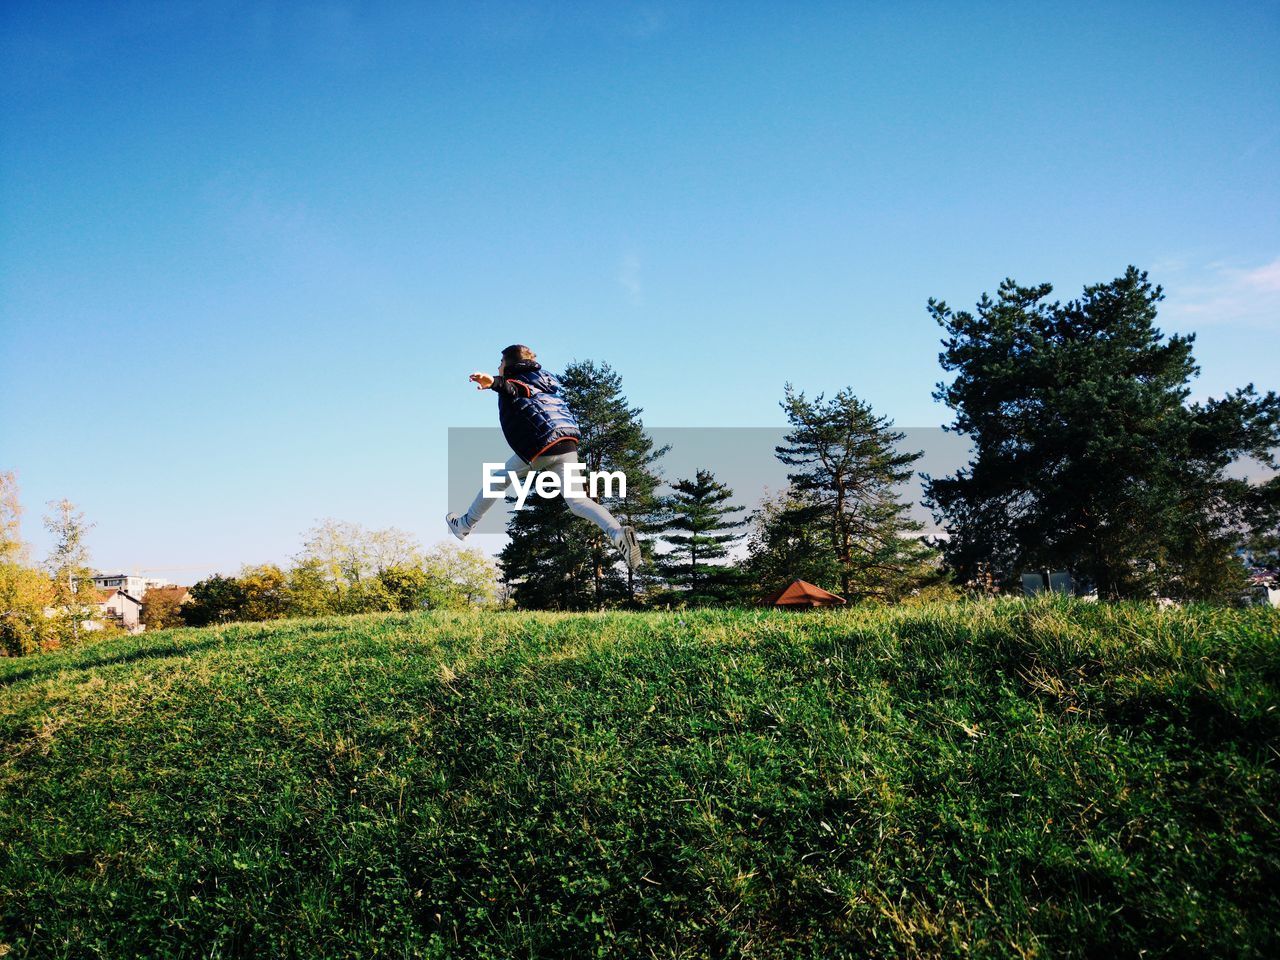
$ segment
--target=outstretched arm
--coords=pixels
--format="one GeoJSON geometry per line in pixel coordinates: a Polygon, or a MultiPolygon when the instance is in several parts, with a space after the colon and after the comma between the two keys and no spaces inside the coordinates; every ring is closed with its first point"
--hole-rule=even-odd
{"type": "Polygon", "coordinates": [[[534,391],[526,384],[518,380],[511,380],[502,376],[492,376],[485,373],[478,372],[470,375],[469,379],[477,384],[477,389],[483,390],[490,389],[512,398],[526,397],[531,396],[534,391]]]}

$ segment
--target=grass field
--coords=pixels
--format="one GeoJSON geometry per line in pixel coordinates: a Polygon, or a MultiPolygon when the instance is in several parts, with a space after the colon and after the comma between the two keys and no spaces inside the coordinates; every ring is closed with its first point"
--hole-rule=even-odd
{"type": "Polygon", "coordinates": [[[1010,602],[794,615],[759,611],[607,615],[473,614],[391,615],[165,632],[37,657],[0,661],[0,950],[12,957],[779,957],[1280,955],[1280,619],[1274,611],[1180,610],[1010,602]]]}

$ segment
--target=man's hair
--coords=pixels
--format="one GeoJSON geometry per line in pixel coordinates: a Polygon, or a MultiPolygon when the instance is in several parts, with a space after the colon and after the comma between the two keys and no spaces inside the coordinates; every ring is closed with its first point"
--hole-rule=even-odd
{"type": "Polygon", "coordinates": [[[502,352],[502,358],[509,362],[513,362],[525,360],[534,360],[536,356],[530,347],[520,344],[514,344],[505,348],[502,352]]]}

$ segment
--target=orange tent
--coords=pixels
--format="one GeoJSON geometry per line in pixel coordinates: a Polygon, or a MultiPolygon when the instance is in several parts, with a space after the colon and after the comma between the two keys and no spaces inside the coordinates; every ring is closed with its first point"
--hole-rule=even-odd
{"type": "Polygon", "coordinates": [[[844,599],[821,588],[802,580],[796,580],[786,587],[762,600],[762,605],[787,608],[809,608],[823,606],[834,606],[844,604],[844,599]]]}

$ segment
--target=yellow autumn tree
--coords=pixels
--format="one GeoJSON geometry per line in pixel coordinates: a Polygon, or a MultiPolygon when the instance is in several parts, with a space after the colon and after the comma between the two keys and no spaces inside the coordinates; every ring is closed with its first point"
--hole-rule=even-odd
{"type": "Polygon", "coordinates": [[[20,519],[22,511],[16,478],[13,472],[0,472],[0,654],[15,656],[36,652],[57,642],[56,623],[45,615],[54,602],[53,586],[49,576],[27,564],[28,549],[21,537],[20,519]]]}

